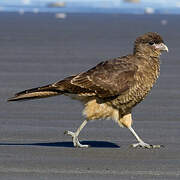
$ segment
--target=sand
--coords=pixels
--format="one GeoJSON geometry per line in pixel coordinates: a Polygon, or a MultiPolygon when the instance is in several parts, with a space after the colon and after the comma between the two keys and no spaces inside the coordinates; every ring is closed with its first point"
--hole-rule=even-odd
{"type": "Polygon", "coordinates": [[[179,109],[180,105],[179,95],[180,83],[180,61],[179,57],[180,47],[180,25],[179,20],[180,16],[174,15],[142,15],[90,14],[69,14],[65,20],[55,19],[53,14],[26,14],[22,16],[15,13],[1,13],[0,20],[1,25],[0,32],[0,92],[1,96],[0,103],[0,180],[39,179],[87,180],[92,179],[96,180],[117,179],[168,179],[180,179],[180,143],[179,139],[180,117],[179,109]],[[81,115],[82,107],[80,103],[61,96],[38,100],[8,103],[6,99],[18,91],[55,82],[69,75],[84,71],[103,60],[128,54],[133,51],[133,42],[138,35],[151,31],[159,32],[163,37],[170,53],[163,53],[160,78],[149,96],[133,110],[134,127],[139,135],[148,143],[155,144],[162,144],[166,147],[159,149],[132,149],[129,144],[136,143],[135,139],[127,129],[118,127],[113,121],[98,121],[90,122],[80,135],[81,141],[92,146],[87,149],[72,148],[71,138],[63,134],[65,130],[75,130],[85,118],[81,115]],[[161,24],[161,20],[167,20],[166,26],[161,24]]]}

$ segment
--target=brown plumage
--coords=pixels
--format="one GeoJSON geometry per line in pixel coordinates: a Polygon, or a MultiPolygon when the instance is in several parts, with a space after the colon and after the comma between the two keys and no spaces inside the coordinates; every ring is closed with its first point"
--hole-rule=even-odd
{"type": "Polygon", "coordinates": [[[143,100],[150,90],[158,77],[160,69],[160,64],[159,57],[162,51],[168,51],[167,47],[164,43],[160,35],[156,33],[149,32],[137,38],[135,42],[133,54],[121,57],[119,57],[106,61],[100,63],[93,68],[89,70],[67,78],[58,82],[45,86],[28,90],[18,93],[8,101],[14,101],[26,99],[42,98],[45,97],[64,94],[74,99],[80,100],[85,106],[83,113],[86,117],[86,119],[81,125],[75,133],[68,131],[65,132],[73,137],[74,146],[79,147],[87,147],[87,145],[80,144],[78,140],[78,136],[82,128],[84,127],[88,120],[111,118],[117,122],[121,126],[127,127],[137,139],[138,143],[133,145],[134,147],[139,146],[149,148],[154,147],[158,147],[160,146],[151,145],[144,143],[138,136],[132,128],[132,121],[131,114],[132,108],[143,100]]]}

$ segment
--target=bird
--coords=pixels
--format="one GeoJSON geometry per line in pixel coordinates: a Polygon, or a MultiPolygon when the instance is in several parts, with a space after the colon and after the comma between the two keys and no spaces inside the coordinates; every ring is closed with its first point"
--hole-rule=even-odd
{"type": "Polygon", "coordinates": [[[141,139],[132,126],[133,125],[132,114],[132,109],[146,97],[155,83],[160,73],[160,56],[163,51],[168,51],[168,48],[165,44],[161,36],[156,32],[148,32],[135,38],[133,52],[127,56],[118,57],[103,61],[86,71],[65,78],[57,82],[48,85],[26,90],[18,93],[7,100],[10,101],[15,101],[32,99],[41,98],[59,95],[64,95],[81,102],[84,105],[83,114],[86,118],[75,132],[69,131],[65,131],[66,134],[71,136],[74,147],[89,147],[89,145],[81,144],[78,138],[80,132],[88,122],[88,121],[102,119],[112,119],[121,127],[126,127],[135,137],[138,143],[132,144],[132,147],[151,148],[160,148],[162,145],[154,145],[146,143],[141,139]]]}

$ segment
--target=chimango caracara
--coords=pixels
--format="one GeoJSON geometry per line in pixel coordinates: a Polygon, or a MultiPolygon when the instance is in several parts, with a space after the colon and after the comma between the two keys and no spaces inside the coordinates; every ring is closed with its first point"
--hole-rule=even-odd
{"type": "Polygon", "coordinates": [[[133,148],[138,146],[146,148],[151,148],[160,147],[160,145],[150,145],[144,142],[135,132],[132,127],[132,118],[131,113],[134,106],[142,101],[152,88],[158,77],[160,69],[160,56],[162,51],[168,51],[168,49],[160,35],[156,33],[150,32],[138,37],[135,41],[133,54],[116,58],[101,62],[93,68],[81,73],[66,78],[58,82],[49,85],[27,90],[18,93],[13,97],[7,100],[14,101],[29,99],[40,98],[63,94],[77,100],[81,101],[84,105],[83,113],[86,117],[86,119],[75,132],[67,131],[65,133],[72,136],[74,147],[88,147],[88,145],[83,145],[79,142],[78,137],[79,133],[87,123],[89,120],[104,119],[111,118],[121,126],[128,128],[137,139],[138,143],[133,144],[133,148]]]}

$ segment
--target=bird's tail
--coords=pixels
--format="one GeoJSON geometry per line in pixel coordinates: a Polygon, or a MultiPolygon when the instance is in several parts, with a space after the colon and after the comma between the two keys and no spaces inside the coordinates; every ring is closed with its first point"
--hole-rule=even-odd
{"type": "Polygon", "coordinates": [[[59,90],[55,87],[54,88],[53,84],[48,85],[44,86],[31,89],[26,90],[18,93],[14,95],[14,97],[9,98],[8,101],[14,101],[25,100],[32,99],[43,98],[47,97],[52,96],[63,94],[63,91],[59,90]]]}

